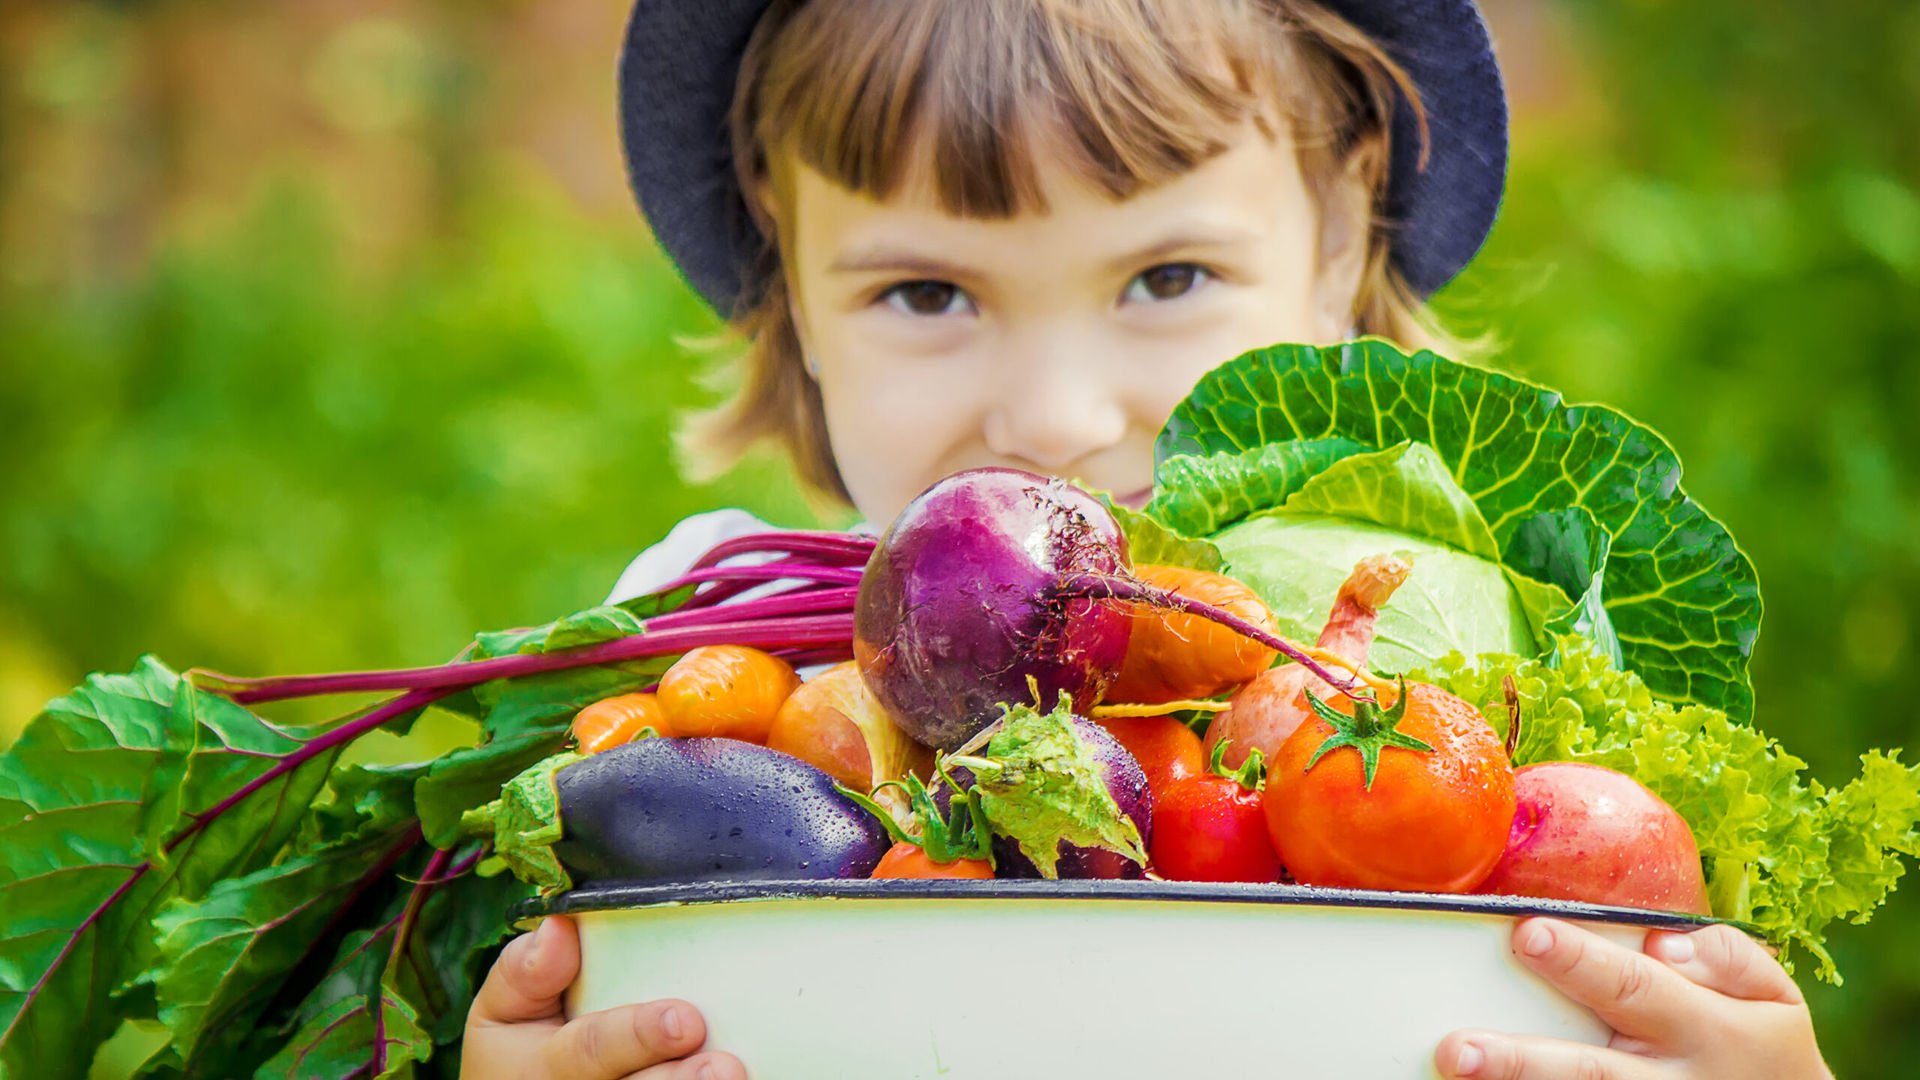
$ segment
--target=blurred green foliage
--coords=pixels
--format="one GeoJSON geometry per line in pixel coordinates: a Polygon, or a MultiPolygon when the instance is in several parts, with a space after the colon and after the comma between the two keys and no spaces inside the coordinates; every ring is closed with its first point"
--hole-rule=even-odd
{"type": "MultiPolygon", "coordinates": [[[[151,193],[215,182],[181,175],[196,116],[175,109],[158,131],[116,122],[116,102],[150,93],[160,50],[192,50],[194,27],[242,10],[230,4],[79,5],[0,20],[0,520],[0,743],[45,699],[94,669],[125,669],[141,651],[243,673],[428,662],[450,654],[476,629],[534,622],[602,597],[625,561],[687,512],[735,503],[790,525],[814,520],[781,464],[762,460],[706,486],[684,482],[669,446],[676,417],[715,398],[682,340],[715,329],[628,213],[581,194],[554,160],[618,184],[607,127],[589,129],[581,150],[543,148],[555,111],[531,125],[496,83],[584,63],[594,74],[555,107],[611,121],[607,79],[622,3],[547,5],[542,37],[487,26],[533,20],[533,4],[424,4],[317,35],[296,81],[314,101],[307,117],[273,114],[263,81],[260,126],[304,132],[315,144],[281,162],[249,162],[199,200],[151,193]],[[50,252],[42,207],[71,204],[92,226],[50,252]],[[99,147],[124,143],[148,165],[127,171],[99,147]],[[61,170],[37,197],[26,163],[61,170]]],[[[1611,402],[1665,432],[1688,465],[1687,485],[1739,538],[1760,570],[1768,609],[1754,664],[1760,725],[1809,759],[1816,776],[1841,776],[1861,748],[1914,744],[1920,719],[1910,701],[1920,609],[1920,139],[1920,6],[1893,2],[1487,2],[1516,90],[1515,160],[1503,217],[1485,253],[1439,306],[1504,343],[1490,361],[1585,399],[1611,402]]],[[[1920,884],[1911,884],[1871,926],[1836,935],[1845,988],[1810,987],[1823,1044],[1839,1076],[1904,1077],[1920,1043],[1920,884]]]]}
{"type": "Polygon", "coordinates": [[[5,593],[14,627],[67,668],[125,668],[142,651],[157,650],[192,663],[246,671],[435,661],[453,653],[476,629],[533,622],[600,600],[630,557],[685,514],[736,500],[783,521],[812,520],[771,462],[705,488],[682,482],[669,445],[677,415],[709,400],[674,333],[703,327],[703,317],[643,236],[605,237],[533,200],[477,205],[456,228],[459,240],[378,282],[356,280],[337,259],[320,206],[286,185],[270,187],[221,244],[163,254],[137,283],[57,298],[14,295],[0,312],[0,332],[17,358],[0,377],[0,439],[11,480],[0,523],[5,540],[5,593]]]}

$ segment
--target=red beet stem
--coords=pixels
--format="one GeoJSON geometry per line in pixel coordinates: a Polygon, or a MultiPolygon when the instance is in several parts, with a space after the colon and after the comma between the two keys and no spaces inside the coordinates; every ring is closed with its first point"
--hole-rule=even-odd
{"type": "Polygon", "coordinates": [[[1225,627],[1279,652],[1352,699],[1359,682],[1349,676],[1336,676],[1286,640],[1220,607],[1128,578],[1094,574],[1074,574],[1063,579],[1062,585],[1068,591],[1190,614],[1225,627]]]}
{"type": "Polygon", "coordinates": [[[784,561],[738,566],[710,567],[693,570],[656,590],[657,593],[670,593],[685,587],[719,582],[730,583],[746,582],[760,584],[784,581],[801,581],[846,586],[857,585],[860,579],[860,569],[851,567],[820,566],[808,563],[784,561]]]}
{"type": "Polygon", "coordinates": [[[420,709],[454,692],[456,688],[432,689],[415,689],[390,700],[308,741],[281,759],[273,766],[210,808],[195,815],[193,823],[167,842],[164,849],[169,852],[232,807],[263,787],[322,753],[352,741],[407,713],[420,709]]]}
{"type": "Polygon", "coordinates": [[[850,645],[846,647],[784,650],[777,650],[773,653],[797,669],[818,664],[835,664],[854,658],[850,645]]]}
{"type": "Polygon", "coordinates": [[[483,660],[404,669],[250,679],[200,672],[196,682],[243,704],[343,693],[439,689],[448,693],[490,681],[586,666],[671,655],[703,645],[734,644],[766,648],[844,645],[852,640],[852,613],[722,621],[702,626],[638,633],[598,644],[540,654],[520,654],[483,660]]]}
{"type": "Polygon", "coordinates": [[[680,609],[646,620],[648,630],[660,631],[721,622],[736,623],[747,620],[810,614],[849,613],[853,612],[858,590],[856,586],[833,586],[822,588],[797,589],[717,608],[680,609]]]}
{"type": "MultiPolygon", "coordinates": [[[[387,970],[391,971],[404,955],[410,932],[417,923],[420,910],[428,894],[436,885],[452,856],[452,851],[437,849],[411,889],[390,947],[387,970]]],[[[381,979],[373,989],[370,1005],[374,1026],[371,1067],[372,1076],[378,1077],[386,1071],[388,1040],[384,1026],[384,1006],[385,980],[381,979]]]]}
{"type": "Polygon", "coordinates": [[[750,555],[779,553],[816,556],[837,565],[855,567],[864,565],[874,549],[875,538],[855,534],[826,532],[787,531],[754,534],[732,538],[716,545],[690,567],[696,571],[714,567],[728,559],[750,555]]]}
{"type": "Polygon", "coordinates": [[[15,1029],[28,1015],[36,1000],[55,973],[61,969],[69,954],[84,934],[94,926],[106,912],[123,898],[154,865],[149,860],[129,868],[129,877],[104,900],[69,934],[56,955],[16,1007],[13,1018],[5,1030],[0,1030],[0,1044],[11,1037],[15,1029]]]}

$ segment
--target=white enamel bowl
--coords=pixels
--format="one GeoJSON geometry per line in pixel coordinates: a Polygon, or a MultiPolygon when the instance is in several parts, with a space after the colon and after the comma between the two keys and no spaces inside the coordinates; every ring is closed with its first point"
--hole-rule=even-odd
{"type": "Polygon", "coordinates": [[[1434,1077],[1431,1054],[1447,1031],[1471,1026],[1600,1043],[1606,1030],[1590,1013],[1554,992],[1512,957],[1509,936],[1516,915],[1545,914],[1577,920],[1636,950],[1649,928],[1694,929],[1713,921],[1682,915],[1527,899],[1163,882],[857,881],[587,887],[532,906],[522,914],[569,913],[579,925],[584,963],[567,1003],[573,1014],[670,996],[699,1006],[709,1025],[709,1047],[735,1052],[757,1080],[1014,1080],[1079,1077],[1118,1080],[1218,1077],[1404,1080],[1434,1077]]]}

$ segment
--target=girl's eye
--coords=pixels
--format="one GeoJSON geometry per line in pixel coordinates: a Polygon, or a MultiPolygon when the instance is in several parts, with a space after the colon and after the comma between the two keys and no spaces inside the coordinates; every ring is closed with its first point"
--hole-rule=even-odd
{"type": "Polygon", "coordinates": [[[1126,303],[1150,303],[1176,299],[1194,290],[1212,276],[1205,268],[1191,263],[1169,263],[1150,268],[1135,277],[1128,285],[1122,299],[1126,303]]]}
{"type": "Polygon", "coordinates": [[[937,316],[963,314],[973,311],[973,303],[964,291],[951,283],[933,280],[924,280],[903,283],[889,288],[881,299],[897,311],[914,316],[937,316]]]}

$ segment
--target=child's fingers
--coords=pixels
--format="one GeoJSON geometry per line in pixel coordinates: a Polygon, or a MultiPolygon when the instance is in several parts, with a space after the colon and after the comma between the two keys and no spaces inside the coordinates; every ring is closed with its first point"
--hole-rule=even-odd
{"type": "Polygon", "coordinates": [[[720,1053],[704,1053],[691,1058],[646,1069],[630,1075],[622,1080],[747,1080],[747,1073],[742,1063],[730,1054],[720,1053]]]}
{"type": "Polygon", "coordinates": [[[1449,1034],[1436,1049],[1434,1061],[1440,1075],[1448,1080],[1612,1080],[1651,1080],[1668,1075],[1659,1064],[1612,1049],[1531,1036],[1515,1036],[1482,1031],[1460,1031],[1449,1034]]]}
{"type": "Polygon", "coordinates": [[[579,950],[577,932],[570,921],[563,917],[546,917],[533,933],[519,936],[505,947],[481,986],[469,1015],[468,1027],[520,1023],[559,1018],[562,1014],[561,995],[579,971],[579,950]]]}
{"type": "Polygon", "coordinates": [[[1626,1036],[1662,1047],[1682,1046],[1698,1035],[1696,1020],[1703,999],[1696,987],[1660,963],[1572,924],[1555,919],[1531,918],[1518,923],[1512,940],[1521,961],[1576,1002],[1592,1010],[1606,1025],[1626,1036]]]}
{"type": "MultiPolygon", "coordinates": [[[[652,1067],[669,1063],[684,1066],[680,1059],[694,1053],[705,1041],[706,1031],[703,1018],[695,1008],[683,1001],[667,1000],[605,1010],[580,1016],[565,1024],[541,1049],[550,1080],[620,1080],[636,1072],[650,1080],[663,1076],[679,1080],[679,1071],[656,1073],[652,1067]]],[[[696,1070],[683,1074],[690,1080],[698,1075],[696,1070]]]]}
{"type": "Polygon", "coordinates": [[[1800,1006],[1805,998],[1780,963],[1750,937],[1729,926],[1716,925],[1691,933],[1652,932],[1647,937],[1645,952],[1700,986],[1739,999],[1800,1006]]]}

